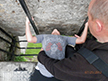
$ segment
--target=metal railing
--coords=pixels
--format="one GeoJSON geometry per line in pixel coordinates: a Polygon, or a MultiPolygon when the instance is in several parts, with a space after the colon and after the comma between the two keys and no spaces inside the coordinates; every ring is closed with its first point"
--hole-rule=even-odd
{"type": "Polygon", "coordinates": [[[9,44],[10,44],[10,48],[9,46],[10,51],[5,50],[1,48],[0,47],[0,51],[1,51],[8,54],[10,56],[9,61],[13,61],[15,56],[37,56],[37,54],[15,54],[15,49],[41,49],[41,47],[19,47],[18,48],[17,43],[23,42],[27,42],[27,40],[18,41],[17,42],[16,37],[13,37],[10,35],[5,31],[1,28],[0,27],[0,31],[10,38],[12,41],[12,42],[9,41],[0,36],[0,39],[5,42],[9,44]]]}

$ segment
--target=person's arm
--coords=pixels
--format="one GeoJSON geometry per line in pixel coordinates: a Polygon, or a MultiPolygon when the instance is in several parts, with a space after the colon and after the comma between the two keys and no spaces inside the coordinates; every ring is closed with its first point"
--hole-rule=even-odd
{"type": "Polygon", "coordinates": [[[30,25],[30,23],[27,17],[26,18],[26,37],[28,42],[32,43],[36,43],[37,42],[37,38],[34,36],[32,36],[30,29],[29,23],[30,25]]]}
{"type": "Polygon", "coordinates": [[[73,56],[76,51],[75,51],[74,47],[73,47],[69,45],[67,45],[65,49],[65,58],[68,58],[73,56]]]}
{"type": "Polygon", "coordinates": [[[49,72],[53,75],[54,75],[54,77],[60,80],[65,81],[75,81],[73,80],[78,81],[82,80],[87,81],[96,81],[96,79],[99,80],[96,78],[100,78],[98,77],[93,77],[96,76],[100,76],[102,75],[87,74],[84,72],[88,71],[92,71],[96,72],[98,70],[96,69],[95,68],[95,67],[87,62],[85,58],[83,58],[80,54],[76,53],[73,55],[73,57],[66,58],[62,60],[53,59],[47,56],[44,51],[41,51],[38,55],[38,61],[44,65],[49,72]],[[92,77],[92,79],[89,78],[92,77]]]}
{"type": "Polygon", "coordinates": [[[81,36],[80,37],[77,35],[74,36],[77,37],[76,42],[76,44],[81,44],[85,42],[86,40],[88,28],[88,21],[85,25],[84,31],[83,32],[81,36]]]}

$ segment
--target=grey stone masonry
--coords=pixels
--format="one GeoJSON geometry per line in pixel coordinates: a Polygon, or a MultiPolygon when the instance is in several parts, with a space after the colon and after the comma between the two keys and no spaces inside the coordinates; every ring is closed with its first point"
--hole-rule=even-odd
{"type": "Polygon", "coordinates": [[[33,72],[35,68],[36,64],[37,63],[23,62],[0,62],[0,81],[29,81],[30,80],[30,76],[33,72]],[[24,71],[20,71],[19,69],[20,68],[24,71]]]}
{"type": "MultiPolygon", "coordinates": [[[[84,21],[84,20],[87,16],[87,14],[88,6],[91,0],[25,0],[26,3],[29,9],[31,14],[34,18],[36,24],[39,30],[40,34],[42,33],[46,34],[51,32],[54,28],[56,28],[62,33],[60,34],[68,35],[72,35],[78,32],[78,31],[80,27],[84,21]]],[[[19,0],[0,0],[0,26],[4,27],[10,32],[14,34],[12,35],[18,35],[16,36],[24,35],[25,33],[25,18],[26,16],[19,2],[19,0]]],[[[32,32],[34,32],[33,29],[32,32]]]]}

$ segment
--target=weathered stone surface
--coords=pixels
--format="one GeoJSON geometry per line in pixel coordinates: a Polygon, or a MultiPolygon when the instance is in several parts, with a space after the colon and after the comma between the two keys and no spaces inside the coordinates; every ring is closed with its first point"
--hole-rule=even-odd
{"type": "MultiPolygon", "coordinates": [[[[78,30],[82,24],[87,15],[87,13],[88,5],[91,0],[25,0],[33,17],[34,17],[35,21],[36,22],[40,33],[51,33],[51,31],[55,28],[57,28],[61,33],[62,34],[68,35],[72,35],[78,31],[78,30]]],[[[19,5],[19,0],[0,0],[0,25],[6,28],[7,28],[8,31],[13,33],[15,35],[24,35],[25,31],[25,16],[26,16],[20,4],[19,5]]]]}
{"type": "Polygon", "coordinates": [[[0,62],[0,81],[29,81],[29,78],[35,68],[36,64],[36,63],[22,62],[0,62]],[[25,71],[17,71],[15,70],[20,68],[19,67],[23,69],[25,68],[25,71]]]}

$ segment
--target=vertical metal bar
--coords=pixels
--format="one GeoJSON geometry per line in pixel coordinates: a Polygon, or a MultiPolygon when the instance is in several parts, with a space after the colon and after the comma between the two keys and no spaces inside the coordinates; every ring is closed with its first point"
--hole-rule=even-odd
{"type": "Polygon", "coordinates": [[[37,34],[38,36],[39,32],[36,26],[35,25],[34,21],[32,19],[31,15],[27,6],[24,0],[19,0],[20,3],[28,18],[35,32],[35,34],[37,34]]]}
{"type": "Polygon", "coordinates": [[[11,55],[9,61],[13,61],[14,59],[15,53],[14,55],[15,50],[16,46],[15,48],[16,44],[16,41],[14,40],[12,40],[13,45],[12,43],[11,48],[11,55]]]}
{"type": "Polygon", "coordinates": [[[87,16],[83,24],[80,28],[79,33],[78,31],[77,35],[81,36],[82,31],[83,32],[85,25],[85,24],[88,20],[88,18],[87,16]]]}

